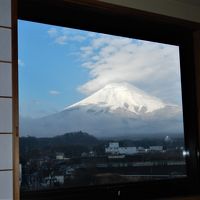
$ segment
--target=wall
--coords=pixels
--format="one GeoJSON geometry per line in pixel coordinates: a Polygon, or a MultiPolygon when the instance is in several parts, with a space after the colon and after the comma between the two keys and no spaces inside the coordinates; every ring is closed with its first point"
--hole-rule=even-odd
{"type": "Polygon", "coordinates": [[[100,0],[100,1],[118,5],[133,8],[144,11],[152,12],[153,13],[160,14],[173,17],[187,20],[200,23],[200,2],[196,0],[100,0]]]}
{"type": "Polygon", "coordinates": [[[12,150],[13,152],[12,143],[13,139],[12,134],[13,130],[12,125],[13,121],[12,120],[12,48],[11,43],[12,39],[11,6],[11,0],[0,0],[0,200],[9,199],[13,199],[13,161],[12,150]]]}

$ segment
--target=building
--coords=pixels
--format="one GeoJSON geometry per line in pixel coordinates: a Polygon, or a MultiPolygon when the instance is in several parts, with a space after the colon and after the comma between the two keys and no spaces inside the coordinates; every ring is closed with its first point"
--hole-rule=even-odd
{"type": "Polygon", "coordinates": [[[62,184],[64,184],[64,175],[58,175],[60,174],[56,175],[55,174],[55,179],[57,183],[62,184]]]}
{"type": "Polygon", "coordinates": [[[148,151],[148,149],[140,146],[140,147],[137,148],[137,152],[140,153],[147,153],[148,151]]]}
{"type": "Polygon", "coordinates": [[[163,146],[150,146],[149,149],[151,151],[163,151],[163,146]]]}
{"type": "Polygon", "coordinates": [[[57,153],[56,158],[56,160],[64,160],[64,153],[57,153]]]}
{"type": "Polygon", "coordinates": [[[60,185],[64,184],[64,178],[65,178],[63,173],[58,171],[57,171],[52,175],[50,175],[44,178],[44,182],[45,184],[43,185],[48,187],[51,186],[58,184],[62,184],[60,185]]]}
{"type": "Polygon", "coordinates": [[[128,155],[132,155],[136,153],[137,153],[137,151],[136,147],[120,147],[118,142],[110,142],[108,147],[105,148],[105,153],[112,154],[121,154],[128,155]]]}

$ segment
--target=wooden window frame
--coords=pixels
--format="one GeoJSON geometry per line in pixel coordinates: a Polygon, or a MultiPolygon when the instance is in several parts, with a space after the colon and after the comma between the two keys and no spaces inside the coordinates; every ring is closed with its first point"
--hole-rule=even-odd
{"type": "MultiPolygon", "coordinates": [[[[200,30],[200,24],[187,21],[141,11],[92,0],[18,0],[18,13],[17,18],[24,20],[61,26],[122,36],[176,45],[180,46],[181,77],[184,121],[185,141],[186,150],[189,152],[190,156],[186,157],[187,169],[188,177],[179,179],[144,182],[140,182],[128,184],[120,184],[101,186],[96,186],[66,189],[62,189],[34,192],[25,192],[21,193],[22,199],[79,199],[86,199],[105,198],[114,199],[118,198],[123,199],[131,199],[135,198],[143,199],[167,197],[179,195],[183,195],[198,194],[198,189],[200,185],[199,140],[199,133],[200,123],[198,123],[200,118],[198,110],[200,103],[200,95],[197,89],[200,89],[200,79],[196,75],[199,71],[200,61],[196,53],[200,50],[200,33],[197,31],[200,30]],[[120,196],[118,195],[120,190],[120,196]]],[[[16,66],[13,73],[14,117],[14,127],[18,127],[18,97],[17,76],[18,72],[16,66]]],[[[19,148],[18,139],[14,139],[15,157],[15,177],[18,177],[17,173],[19,161],[17,157],[19,156],[18,149],[19,148]]],[[[19,193],[19,185],[14,183],[14,188],[16,199],[19,193]]],[[[17,42],[13,51],[15,56],[15,64],[17,67],[17,42]]],[[[13,36],[16,40],[17,33],[15,32],[13,36]]],[[[15,28],[17,31],[17,26],[15,23],[15,28]]]]}

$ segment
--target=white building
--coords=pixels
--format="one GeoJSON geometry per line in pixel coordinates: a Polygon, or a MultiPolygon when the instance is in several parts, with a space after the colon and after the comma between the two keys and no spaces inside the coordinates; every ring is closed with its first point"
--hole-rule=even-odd
{"type": "Polygon", "coordinates": [[[131,155],[137,153],[137,151],[136,147],[120,147],[118,142],[110,142],[108,147],[105,148],[105,152],[111,154],[118,154],[131,155]]]}
{"type": "Polygon", "coordinates": [[[108,153],[115,154],[119,154],[119,143],[117,142],[110,142],[108,147],[105,148],[105,152],[108,153]]]}
{"type": "Polygon", "coordinates": [[[64,175],[63,175],[59,173],[58,173],[53,176],[49,176],[44,178],[44,181],[43,186],[49,186],[56,183],[63,184],[64,184],[64,175]]]}
{"type": "Polygon", "coordinates": [[[64,158],[64,153],[57,153],[56,158],[56,160],[63,160],[64,158]]]}
{"type": "Polygon", "coordinates": [[[137,153],[137,151],[136,147],[119,147],[119,154],[131,155],[137,153]]]}
{"type": "Polygon", "coordinates": [[[140,147],[137,148],[137,152],[140,153],[147,153],[148,151],[148,149],[140,146],[140,147]]]}
{"type": "Polygon", "coordinates": [[[64,184],[64,175],[57,175],[55,176],[56,182],[57,182],[61,184],[64,184]]]}
{"type": "Polygon", "coordinates": [[[149,149],[151,151],[163,151],[163,146],[150,146],[149,149]]]}

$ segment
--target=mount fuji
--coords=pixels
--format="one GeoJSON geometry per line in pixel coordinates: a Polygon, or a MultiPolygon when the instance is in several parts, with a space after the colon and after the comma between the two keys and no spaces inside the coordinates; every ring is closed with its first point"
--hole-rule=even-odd
{"type": "Polygon", "coordinates": [[[167,104],[155,97],[148,95],[143,91],[127,83],[113,83],[107,85],[88,97],[76,103],[65,108],[60,112],[51,115],[36,119],[30,119],[20,118],[20,129],[21,135],[28,135],[40,137],[46,137],[60,135],[69,132],[84,131],[98,138],[131,136],[135,137],[150,136],[153,134],[158,134],[163,137],[166,134],[177,134],[183,132],[183,128],[182,111],[180,107],[176,105],[167,104]]]}

